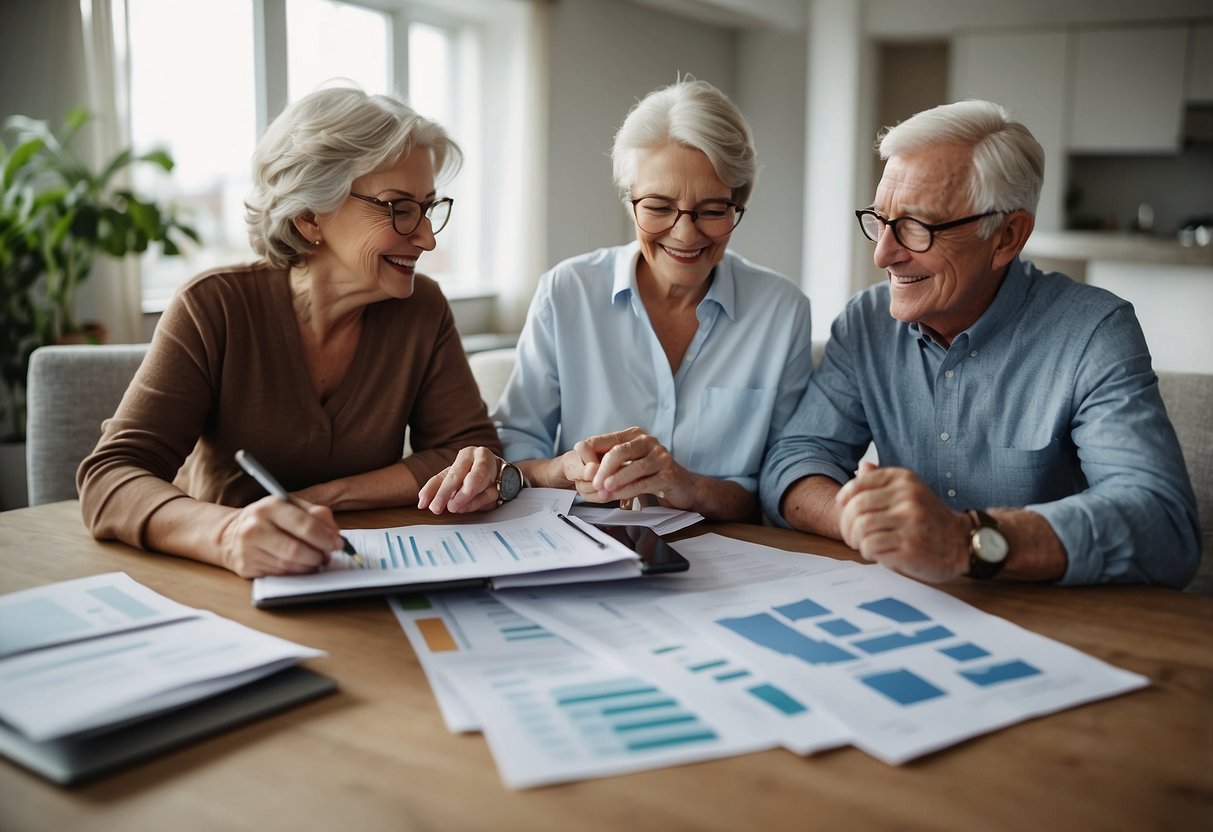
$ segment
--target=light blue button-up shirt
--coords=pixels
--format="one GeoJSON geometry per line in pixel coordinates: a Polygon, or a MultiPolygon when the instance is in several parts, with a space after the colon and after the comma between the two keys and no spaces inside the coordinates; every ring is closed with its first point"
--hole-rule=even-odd
{"type": "Polygon", "coordinates": [[[854,297],[832,326],[832,337],[801,404],[775,441],[764,466],[760,488],[765,512],[782,525],[778,505],[789,486],[802,477],[820,473],[842,483],[850,479],[870,440],[875,443],[881,464],[911,469],[952,508],[1026,507],[1045,517],[1065,547],[1069,561],[1061,583],[1150,582],[1182,587],[1191,579],[1199,563],[1200,547],[1195,501],[1178,442],[1163,406],[1145,340],[1130,304],[1110,293],[1015,260],[988,310],[945,349],[917,328],[889,316],[889,288],[884,282],[854,297]]]}
{"type": "Polygon", "coordinates": [[[710,288],[697,308],[699,326],[676,373],[672,371],[635,286],[639,249],[637,243],[600,250],[566,260],[541,277],[518,346],[518,361],[494,414],[508,460],[557,457],[588,436],[639,426],[649,432],[690,472],[733,481],[754,493],[772,425],[786,422],[803,394],[812,370],[810,309],[807,297],[792,282],[729,251],[715,269],[710,288]]]}

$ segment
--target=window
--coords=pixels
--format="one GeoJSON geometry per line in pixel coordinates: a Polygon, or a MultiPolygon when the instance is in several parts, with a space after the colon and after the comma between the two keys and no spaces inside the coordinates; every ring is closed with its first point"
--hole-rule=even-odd
{"type": "Polygon", "coordinates": [[[294,100],[339,78],[351,81],[369,93],[400,93],[420,113],[441,122],[466,153],[460,175],[439,188],[456,200],[455,212],[434,253],[427,256],[424,270],[442,282],[447,295],[483,291],[480,234],[481,206],[489,203],[479,160],[479,37],[475,21],[446,19],[430,4],[397,15],[338,0],[235,0],[128,0],[132,142],[138,151],[166,148],[177,163],[171,175],[146,167],[137,171],[136,187],[178,204],[204,240],[181,257],[165,258],[152,251],[141,261],[144,311],[161,311],[177,287],[204,269],[253,259],[244,222],[244,199],[250,187],[250,158],[266,123],[258,123],[257,100],[269,101],[269,120],[281,110],[275,98],[294,100]],[[261,35],[255,20],[255,3],[282,9],[286,33],[272,31],[272,15],[266,15],[261,35]],[[285,90],[275,96],[266,77],[286,77],[285,90]],[[285,54],[277,54],[272,44],[286,42],[285,54]]]}

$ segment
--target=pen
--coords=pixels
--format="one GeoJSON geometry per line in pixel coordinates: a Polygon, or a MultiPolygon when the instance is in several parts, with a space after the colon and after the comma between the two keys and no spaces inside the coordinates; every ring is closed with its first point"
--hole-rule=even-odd
{"type": "MultiPolygon", "coordinates": [[[[236,450],[235,458],[241,468],[256,480],[266,491],[275,496],[298,507],[303,508],[275,478],[254,458],[244,450],[236,450]]],[[[342,534],[343,551],[362,567],[363,561],[347,538],[342,534]]]]}
{"type": "Polygon", "coordinates": [[[561,513],[557,513],[557,516],[564,522],[588,538],[600,548],[606,548],[606,544],[594,537],[587,531],[578,525],[572,522],[568,517],[561,513]]]}

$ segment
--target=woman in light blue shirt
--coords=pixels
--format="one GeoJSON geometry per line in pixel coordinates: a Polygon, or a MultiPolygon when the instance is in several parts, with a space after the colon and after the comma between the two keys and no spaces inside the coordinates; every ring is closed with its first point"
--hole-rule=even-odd
{"type": "MultiPolygon", "coordinates": [[[[569,258],[542,276],[518,344],[517,364],[493,416],[503,441],[505,458],[514,461],[530,485],[575,488],[587,502],[607,502],[650,495],[666,506],[695,511],[717,520],[758,520],[757,480],[774,426],[782,425],[794,410],[812,372],[809,300],[792,282],[727,250],[730,236],[744,214],[758,168],[748,124],[730,100],[710,84],[689,79],[650,93],[631,110],[616,136],[612,154],[615,181],[635,224],[636,242],[569,258]]],[[[432,478],[420,492],[420,505],[436,513],[477,511],[493,506],[502,495],[499,477],[504,462],[486,448],[465,448],[450,468],[432,478]]]]}

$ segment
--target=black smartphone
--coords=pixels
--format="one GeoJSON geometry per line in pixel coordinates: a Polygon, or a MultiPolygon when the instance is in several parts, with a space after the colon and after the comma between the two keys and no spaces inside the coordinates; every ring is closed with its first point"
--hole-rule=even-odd
{"type": "Polygon", "coordinates": [[[642,526],[594,525],[597,530],[613,538],[638,554],[641,558],[641,570],[644,575],[679,572],[688,570],[690,565],[687,560],[650,528],[642,526]]]}

